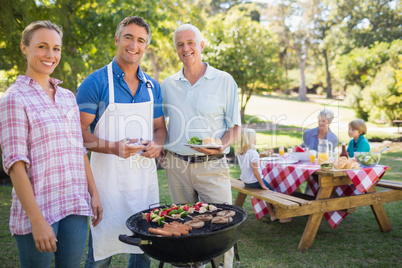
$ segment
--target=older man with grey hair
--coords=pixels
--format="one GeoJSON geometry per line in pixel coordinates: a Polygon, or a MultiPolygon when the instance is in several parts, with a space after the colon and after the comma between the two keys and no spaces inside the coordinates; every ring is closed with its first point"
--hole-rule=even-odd
{"type": "Polygon", "coordinates": [[[318,149],[318,139],[326,139],[331,142],[334,149],[338,144],[338,138],[329,128],[331,123],[334,118],[334,113],[328,109],[324,109],[319,112],[318,118],[318,127],[311,129],[305,131],[303,135],[303,141],[306,146],[311,149],[316,150],[318,149]]]}
{"type": "MultiPolygon", "coordinates": [[[[229,171],[225,155],[229,152],[230,146],[237,138],[241,123],[238,105],[237,85],[232,76],[225,72],[216,69],[207,63],[202,61],[201,56],[205,45],[199,29],[189,24],[185,24],[178,27],[174,33],[173,40],[178,56],[184,65],[179,72],[165,79],[161,85],[165,115],[169,118],[167,142],[165,146],[167,152],[164,161],[169,189],[174,203],[193,203],[198,201],[210,203],[232,203],[232,198],[229,171]],[[202,140],[209,137],[222,139],[222,145],[216,149],[184,146],[193,136],[202,140]]],[[[233,249],[224,254],[224,267],[232,267],[233,257],[233,249]]]]}

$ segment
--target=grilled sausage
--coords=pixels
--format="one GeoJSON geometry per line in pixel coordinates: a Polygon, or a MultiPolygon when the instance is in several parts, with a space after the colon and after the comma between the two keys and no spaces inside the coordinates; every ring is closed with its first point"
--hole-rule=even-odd
{"type": "Polygon", "coordinates": [[[169,232],[172,232],[174,236],[187,235],[189,234],[189,232],[179,227],[172,226],[166,225],[163,228],[163,230],[165,230],[169,232]]]}
{"type": "Polygon", "coordinates": [[[171,236],[173,235],[172,232],[164,230],[163,230],[160,228],[150,228],[152,227],[148,228],[148,231],[153,234],[165,236],[171,236]]]}
{"type": "Polygon", "coordinates": [[[170,223],[167,223],[172,226],[177,226],[187,231],[191,231],[192,230],[191,226],[185,225],[183,223],[179,223],[179,222],[174,221],[170,223]]]}

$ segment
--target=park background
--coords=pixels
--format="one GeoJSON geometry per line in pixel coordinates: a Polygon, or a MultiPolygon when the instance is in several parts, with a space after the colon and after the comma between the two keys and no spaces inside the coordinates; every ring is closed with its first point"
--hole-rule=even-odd
{"type": "MultiPolygon", "coordinates": [[[[169,0],[84,0],[2,0],[0,6],[0,96],[14,82],[17,75],[25,73],[26,63],[19,46],[21,32],[30,22],[40,19],[50,20],[63,27],[64,34],[61,62],[52,76],[63,81],[62,86],[74,92],[87,75],[109,63],[115,55],[114,34],[116,26],[123,17],[134,15],[143,17],[150,25],[152,32],[152,41],[141,63],[142,68],[159,82],[178,71],[181,65],[173,46],[172,35],[177,26],[184,23],[195,24],[203,34],[206,45],[202,59],[215,67],[231,74],[238,84],[243,125],[258,130],[258,149],[275,148],[279,145],[289,147],[301,144],[303,130],[317,126],[317,113],[324,107],[332,109],[336,116],[330,128],[338,135],[340,142],[348,142],[347,123],[357,117],[367,121],[369,143],[375,152],[389,144],[392,148],[383,155],[380,163],[389,165],[393,169],[385,174],[385,178],[402,181],[402,151],[400,130],[393,122],[402,119],[402,1],[365,0],[313,0],[309,1],[285,0],[260,1],[190,0],[183,1],[169,0]]],[[[336,266],[391,267],[402,266],[402,235],[401,202],[384,204],[394,230],[390,233],[381,233],[369,208],[361,208],[350,216],[334,231],[323,220],[313,247],[306,252],[297,252],[297,245],[308,217],[298,217],[286,225],[271,222],[267,219],[256,220],[248,198],[244,209],[249,213],[248,222],[239,242],[243,267],[332,267],[336,266]]],[[[0,192],[1,217],[0,226],[0,267],[18,267],[18,258],[15,243],[8,230],[9,207],[11,203],[11,185],[2,172],[0,192]]],[[[162,200],[170,201],[163,170],[158,170],[162,200]]],[[[125,267],[126,256],[120,256],[112,263],[113,267],[125,267]]],[[[231,170],[232,177],[239,177],[240,170],[234,161],[231,170]]]]}

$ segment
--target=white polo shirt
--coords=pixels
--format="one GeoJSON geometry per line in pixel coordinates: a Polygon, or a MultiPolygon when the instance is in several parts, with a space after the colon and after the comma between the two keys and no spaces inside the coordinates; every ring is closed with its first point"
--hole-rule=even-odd
{"type": "MultiPolygon", "coordinates": [[[[183,68],[177,73],[167,78],[162,82],[161,86],[163,101],[164,113],[168,121],[168,134],[165,148],[178,154],[183,155],[203,155],[183,145],[194,136],[202,139],[206,137],[222,138],[227,129],[241,124],[238,99],[237,85],[231,75],[223,71],[218,70],[205,63],[207,67],[205,74],[192,87],[188,80],[183,76],[183,68]]],[[[225,155],[230,151],[229,147],[224,150],[225,155]]]]}

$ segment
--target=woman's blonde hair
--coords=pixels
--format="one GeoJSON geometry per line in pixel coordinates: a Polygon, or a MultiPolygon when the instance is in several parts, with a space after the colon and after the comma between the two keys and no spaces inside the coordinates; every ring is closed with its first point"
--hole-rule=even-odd
{"type": "Polygon", "coordinates": [[[256,147],[254,143],[256,138],[256,133],[254,129],[248,128],[241,128],[241,132],[238,138],[237,139],[235,148],[235,152],[236,156],[238,154],[245,153],[248,149],[256,147]]]}
{"type": "Polygon", "coordinates": [[[59,34],[60,38],[64,37],[63,36],[63,33],[61,27],[49,21],[45,20],[40,20],[31,23],[23,30],[22,35],[21,42],[23,45],[28,47],[32,38],[33,33],[37,30],[43,28],[54,30],[59,34]]]}
{"type": "Polygon", "coordinates": [[[348,126],[350,126],[348,127],[354,130],[357,130],[360,134],[360,135],[368,133],[367,132],[367,128],[365,123],[364,120],[360,119],[355,119],[350,122],[348,126]]]}

